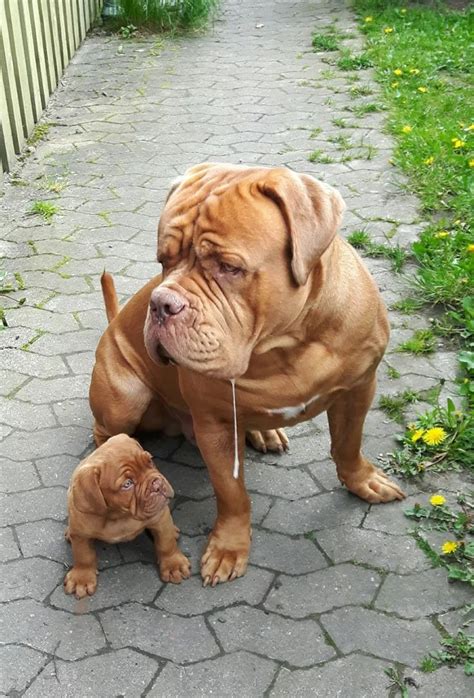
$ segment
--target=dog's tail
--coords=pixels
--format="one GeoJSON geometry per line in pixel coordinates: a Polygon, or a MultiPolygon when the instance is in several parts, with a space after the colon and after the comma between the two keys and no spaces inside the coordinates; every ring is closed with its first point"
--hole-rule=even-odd
{"type": "Polygon", "coordinates": [[[120,308],[114,282],[112,275],[108,272],[104,271],[101,277],[101,284],[105,307],[107,318],[109,323],[118,315],[120,308]]]}

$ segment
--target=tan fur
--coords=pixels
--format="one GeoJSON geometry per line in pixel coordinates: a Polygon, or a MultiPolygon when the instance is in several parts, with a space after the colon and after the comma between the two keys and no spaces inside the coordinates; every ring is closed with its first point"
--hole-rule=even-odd
{"type": "Polygon", "coordinates": [[[373,504],[403,497],[401,490],[363,457],[360,450],[363,423],[375,389],[375,372],[389,338],[386,312],[374,282],[356,252],[336,234],[345,204],[335,190],[306,175],[298,175],[283,169],[249,168],[217,164],[203,164],[190,169],[170,193],[160,220],[158,254],[165,271],[140,290],[112,321],[98,345],[90,395],[96,421],[95,434],[98,444],[119,431],[131,433],[141,428],[193,434],[206,463],[217,498],[218,516],[202,560],[202,579],[213,584],[244,574],[250,545],[250,507],[241,469],[238,479],[233,479],[234,437],[230,379],[236,378],[239,455],[243,464],[245,435],[257,448],[282,450],[287,442],[283,428],[328,412],[333,454],[340,480],[357,495],[373,504]],[[164,320],[157,314],[165,299],[180,299],[180,311],[164,320]],[[163,365],[163,356],[169,357],[179,365],[163,365]]]}
{"type": "Polygon", "coordinates": [[[72,546],[73,566],[66,575],[64,585],[66,593],[74,593],[77,598],[93,594],[97,586],[96,554],[93,541],[97,539],[111,543],[131,540],[148,528],[152,532],[162,580],[177,583],[189,576],[189,561],[179,550],[176,541],[179,532],[173,524],[167,500],[174,494],[171,486],[161,473],[155,468],[150,454],[142,449],[138,442],[123,433],[111,438],[81,462],[74,472],[68,492],[68,509],[69,517],[66,537],[72,546]],[[126,480],[133,480],[134,486],[124,491],[122,485],[126,480]],[[159,487],[159,493],[151,493],[154,487],[159,487]]]}

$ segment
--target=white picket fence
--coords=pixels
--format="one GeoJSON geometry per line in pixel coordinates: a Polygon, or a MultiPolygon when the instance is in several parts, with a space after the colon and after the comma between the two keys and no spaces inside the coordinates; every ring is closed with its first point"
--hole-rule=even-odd
{"type": "Polygon", "coordinates": [[[8,171],[15,162],[15,154],[20,153],[39,118],[66,67],[100,11],[103,0],[0,0],[0,152],[3,170],[8,171]]]}

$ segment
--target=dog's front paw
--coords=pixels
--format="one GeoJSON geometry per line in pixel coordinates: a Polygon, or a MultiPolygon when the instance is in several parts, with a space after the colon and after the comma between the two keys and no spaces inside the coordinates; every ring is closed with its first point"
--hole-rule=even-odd
{"type": "Polygon", "coordinates": [[[90,596],[95,593],[97,585],[97,572],[93,569],[84,569],[73,567],[66,575],[64,581],[64,589],[66,594],[75,594],[76,598],[80,599],[88,595],[90,596]]]}
{"type": "Polygon", "coordinates": [[[218,537],[212,532],[209,538],[208,545],[201,560],[201,575],[203,582],[203,586],[211,585],[213,587],[220,583],[233,580],[244,575],[247,568],[250,543],[250,537],[239,545],[235,543],[226,545],[224,541],[218,537]]]}
{"type": "Polygon", "coordinates": [[[340,478],[342,483],[347,487],[347,489],[358,496],[362,499],[372,504],[389,502],[395,500],[401,500],[405,498],[405,494],[398,485],[394,482],[381,470],[372,466],[371,470],[367,473],[355,473],[340,478]]]}
{"type": "Polygon", "coordinates": [[[269,451],[273,452],[282,453],[288,450],[289,445],[289,441],[284,429],[274,429],[276,430],[258,431],[252,430],[246,432],[246,440],[258,451],[265,453],[269,451]]]}
{"type": "Polygon", "coordinates": [[[191,566],[189,560],[182,552],[178,551],[171,555],[161,558],[159,562],[160,577],[163,582],[170,582],[176,584],[180,584],[185,579],[189,578],[191,571],[191,566]]]}

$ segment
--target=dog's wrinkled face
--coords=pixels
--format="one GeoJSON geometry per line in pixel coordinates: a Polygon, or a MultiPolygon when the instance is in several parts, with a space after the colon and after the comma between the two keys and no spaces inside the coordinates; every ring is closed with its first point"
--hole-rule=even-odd
{"type": "Polygon", "coordinates": [[[128,515],[137,520],[147,520],[160,512],[174,495],[172,487],[163,475],[155,468],[151,455],[142,449],[138,442],[123,433],[111,438],[92,453],[78,468],[74,475],[71,488],[74,504],[81,512],[102,515],[110,515],[119,517],[128,515]]]}
{"type": "Polygon", "coordinates": [[[163,266],[164,280],[152,293],[145,328],[145,344],[150,357],[157,363],[171,361],[197,372],[224,379],[242,376],[247,369],[252,351],[266,338],[286,332],[304,308],[311,285],[311,279],[320,257],[336,234],[344,206],[341,197],[332,189],[305,175],[297,175],[285,169],[270,169],[204,164],[191,169],[170,195],[160,221],[158,257],[163,266]]]}

